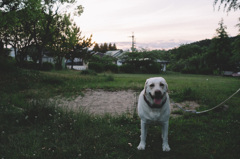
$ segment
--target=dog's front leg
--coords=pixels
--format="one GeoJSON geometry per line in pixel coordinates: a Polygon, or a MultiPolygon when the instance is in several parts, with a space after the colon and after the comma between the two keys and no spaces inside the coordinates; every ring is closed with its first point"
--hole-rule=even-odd
{"type": "Polygon", "coordinates": [[[168,128],[169,124],[168,121],[163,123],[162,124],[162,136],[163,142],[162,147],[163,151],[170,151],[170,148],[168,142],[168,128]]]}
{"type": "Polygon", "coordinates": [[[142,120],[141,121],[141,137],[140,135],[141,140],[137,148],[139,149],[137,150],[145,150],[146,143],[147,131],[147,127],[148,127],[146,123],[142,120]]]}

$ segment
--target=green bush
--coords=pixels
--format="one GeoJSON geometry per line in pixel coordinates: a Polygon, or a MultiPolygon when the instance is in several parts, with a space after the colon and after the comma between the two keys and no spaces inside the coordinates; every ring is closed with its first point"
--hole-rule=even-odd
{"type": "Polygon", "coordinates": [[[162,73],[161,72],[162,67],[161,64],[155,63],[154,63],[153,64],[146,67],[147,71],[147,73],[152,74],[162,73]]]}
{"type": "Polygon", "coordinates": [[[124,73],[135,73],[136,71],[134,70],[136,70],[135,66],[127,64],[123,64],[125,65],[120,66],[120,71],[124,73]]]}
{"type": "Polygon", "coordinates": [[[53,65],[53,64],[48,62],[44,62],[42,65],[42,68],[40,68],[44,71],[48,71],[52,70],[54,66],[53,65]]]}
{"type": "Polygon", "coordinates": [[[97,72],[98,73],[99,73],[103,72],[104,68],[103,70],[104,67],[103,64],[94,62],[90,62],[88,66],[88,68],[97,72]]]}
{"type": "Polygon", "coordinates": [[[55,66],[55,70],[62,70],[62,65],[58,63],[56,63],[55,66]]]}
{"type": "Polygon", "coordinates": [[[80,74],[83,75],[97,75],[97,73],[93,70],[88,69],[86,70],[82,70],[80,74]]]}
{"type": "Polygon", "coordinates": [[[2,56],[0,56],[0,72],[15,72],[17,70],[15,65],[15,61],[11,58],[2,56]]]}
{"type": "Polygon", "coordinates": [[[23,61],[23,63],[22,67],[26,69],[30,69],[37,70],[38,68],[38,64],[37,64],[32,61],[23,61]]]}
{"type": "Polygon", "coordinates": [[[107,75],[105,79],[105,81],[114,81],[114,77],[111,75],[107,75]]]}
{"type": "Polygon", "coordinates": [[[104,70],[106,71],[110,71],[114,73],[118,73],[118,66],[114,64],[107,64],[106,66],[105,64],[104,70]]]}

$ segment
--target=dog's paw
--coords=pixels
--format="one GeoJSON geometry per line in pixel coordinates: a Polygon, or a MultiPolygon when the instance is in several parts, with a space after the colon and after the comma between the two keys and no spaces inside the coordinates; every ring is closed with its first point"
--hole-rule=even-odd
{"type": "Polygon", "coordinates": [[[163,151],[167,152],[170,151],[170,148],[168,144],[163,144],[162,147],[163,151]]]}
{"type": "Polygon", "coordinates": [[[141,143],[140,143],[137,148],[139,150],[145,150],[145,144],[141,143]]]}

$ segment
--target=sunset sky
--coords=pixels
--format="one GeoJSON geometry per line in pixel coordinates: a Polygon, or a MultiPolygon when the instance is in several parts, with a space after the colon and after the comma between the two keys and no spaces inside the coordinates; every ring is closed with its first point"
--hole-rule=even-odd
{"type": "Polygon", "coordinates": [[[227,33],[231,36],[235,36],[239,33],[238,29],[235,25],[240,22],[238,21],[240,11],[231,12],[227,13],[222,10],[224,9],[218,10],[218,6],[214,7],[213,4],[213,0],[135,0],[82,0],[78,2],[84,6],[84,13],[79,17],[75,17],[74,20],[81,29],[83,35],[90,36],[88,35],[93,34],[93,40],[97,43],[115,43],[119,49],[130,49],[131,45],[131,40],[130,36],[134,33],[136,40],[136,44],[137,48],[160,49],[167,49],[179,46],[181,44],[183,44],[206,39],[210,39],[216,35],[216,30],[219,26],[218,24],[222,17],[224,19],[224,23],[227,27],[227,33]]]}

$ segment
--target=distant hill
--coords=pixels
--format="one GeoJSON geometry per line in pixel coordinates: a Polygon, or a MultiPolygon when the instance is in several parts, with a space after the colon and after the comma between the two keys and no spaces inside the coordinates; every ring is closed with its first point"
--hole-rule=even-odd
{"type": "MultiPolygon", "coordinates": [[[[206,40],[197,41],[192,43],[186,44],[189,45],[196,45],[202,47],[209,47],[211,43],[212,39],[204,39],[206,40]]],[[[238,36],[230,37],[229,36],[230,43],[234,42],[237,38],[239,36],[240,36],[239,34],[238,36]]]]}

